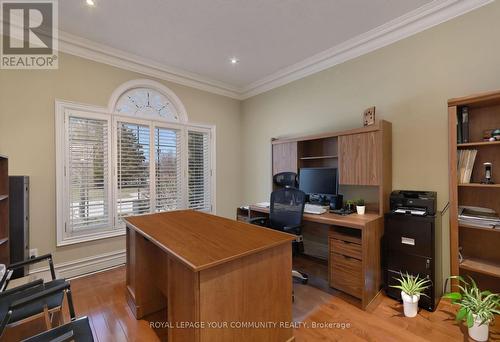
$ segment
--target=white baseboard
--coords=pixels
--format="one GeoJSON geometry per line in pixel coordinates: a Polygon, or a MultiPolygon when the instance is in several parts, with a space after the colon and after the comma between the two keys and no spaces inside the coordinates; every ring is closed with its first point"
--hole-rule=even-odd
{"type": "MultiPolygon", "coordinates": [[[[78,277],[86,274],[98,272],[110,268],[116,267],[125,264],[126,260],[126,250],[121,250],[119,251],[112,252],[79,259],[54,265],[55,269],[59,276],[66,279],[78,277]]],[[[47,266],[30,270],[29,274],[36,274],[46,272],[50,269],[47,266]]]]}

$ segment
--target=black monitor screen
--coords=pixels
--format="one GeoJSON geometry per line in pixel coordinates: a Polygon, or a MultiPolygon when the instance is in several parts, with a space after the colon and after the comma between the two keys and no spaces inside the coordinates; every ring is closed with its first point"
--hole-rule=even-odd
{"type": "Polygon", "coordinates": [[[337,195],[337,168],[301,168],[299,171],[299,189],[308,194],[330,194],[337,195]]]}

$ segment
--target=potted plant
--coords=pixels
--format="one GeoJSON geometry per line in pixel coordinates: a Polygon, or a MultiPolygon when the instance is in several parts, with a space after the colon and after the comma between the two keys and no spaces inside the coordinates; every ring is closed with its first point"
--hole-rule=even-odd
{"type": "Polygon", "coordinates": [[[425,278],[419,278],[419,275],[415,276],[411,275],[407,273],[404,276],[401,272],[401,278],[395,278],[401,285],[392,285],[390,286],[401,290],[401,295],[403,303],[404,311],[404,315],[407,317],[416,317],[418,310],[418,303],[421,295],[427,296],[423,293],[430,285],[430,280],[425,278]]]}
{"type": "Polygon", "coordinates": [[[471,338],[477,341],[487,341],[489,333],[489,325],[494,318],[494,314],[500,314],[500,294],[491,293],[490,291],[481,291],[477,286],[474,280],[469,275],[470,283],[466,281],[460,276],[453,276],[449,279],[457,279],[459,282],[458,287],[461,292],[449,292],[442,297],[450,299],[453,304],[458,304],[460,307],[456,315],[456,320],[461,321],[466,321],[468,329],[468,333],[471,338]]]}
{"type": "Polygon", "coordinates": [[[365,201],[362,199],[358,199],[356,203],[356,210],[358,215],[364,215],[365,213],[366,206],[365,205],[365,201]]]}
{"type": "Polygon", "coordinates": [[[353,200],[347,200],[345,206],[346,209],[350,211],[354,211],[355,203],[353,200]]]}

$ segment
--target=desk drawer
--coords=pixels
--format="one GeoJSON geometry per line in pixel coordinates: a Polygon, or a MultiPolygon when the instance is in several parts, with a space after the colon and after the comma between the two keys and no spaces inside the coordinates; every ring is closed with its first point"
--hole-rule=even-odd
{"type": "Polygon", "coordinates": [[[341,240],[337,239],[330,238],[330,252],[331,252],[355,258],[362,261],[362,250],[361,245],[350,241],[341,240]]]}
{"type": "Polygon", "coordinates": [[[345,227],[336,226],[332,226],[330,229],[329,234],[330,238],[357,243],[358,244],[362,244],[361,231],[362,230],[345,227]]]}
{"type": "Polygon", "coordinates": [[[358,298],[362,297],[363,286],[362,267],[361,261],[347,256],[331,253],[330,256],[330,286],[345,292],[358,298]]]}

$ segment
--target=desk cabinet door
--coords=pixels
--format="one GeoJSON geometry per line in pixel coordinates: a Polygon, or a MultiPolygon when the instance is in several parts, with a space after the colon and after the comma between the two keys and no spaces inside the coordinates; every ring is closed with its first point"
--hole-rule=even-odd
{"type": "Polygon", "coordinates": [[[380,185],[379,159],[380,159],[378,148],[380,136],[380,132],[370,132],[366,133],[354,134],[339,137],[339,183],[346,185],[380,185]]]}
{"type": "Polygon", "coordinates": [[[281,143],[272,145],[273,175],[283,172],[297,172],[297,142],[290,142],[288,143],[281,143]]]}

